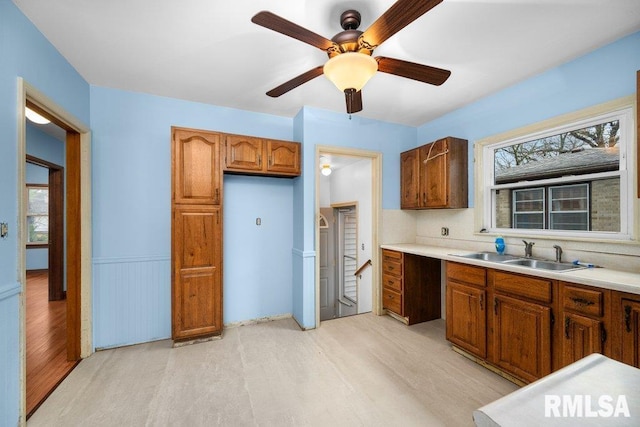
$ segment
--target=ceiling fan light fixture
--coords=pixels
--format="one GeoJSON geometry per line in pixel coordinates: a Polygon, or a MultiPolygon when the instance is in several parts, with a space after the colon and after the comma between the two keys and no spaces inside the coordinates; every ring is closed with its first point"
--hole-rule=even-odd
{"type": "Polygon", "coordinates": [[[323,70],[324,74],[339,90],[343,92],[347,89],[355,89],[357,92],[361,90],[378,69],[378,62],[372,57],[363,53],[353,52],[346,52],[330,58],[325,64],[323,70]]]}
{"type": "Polygon", "coordinates": [[[50,120],[49,120],[38,113],[32,110],[29,107],[25,107],[25,114],[26,118],[30,120],[32,122],[38,124],[46,124],[50,123],[50,120]]]}

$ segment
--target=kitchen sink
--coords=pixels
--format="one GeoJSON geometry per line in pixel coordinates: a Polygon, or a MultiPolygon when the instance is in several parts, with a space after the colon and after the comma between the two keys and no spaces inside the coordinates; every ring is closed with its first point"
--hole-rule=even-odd
{"type": "Polygon", "coordinates": [[[522,258],[520,259],[510,260],[503,262],[506,264],[517,265],[538,269],[560,271],[578,269],[585,268],[582,266],[569,263],[562,263],[550,261],[542,260],[530,259],[522,258]]]}
{"type": "Polygon", "coordinates": [[[461,257],[486,261],[495,262],[504,262],[510,260],[519,260],[520,258],[516,256],[510,255],[501,255],[496,253],[486,252],[482,252],[478,253],[473,253],[461,255],[455,255],[461,257]]]}
{"type": "Polygon", "coordinates": [[[524,258],[512,255],[502,255],[490,252],[477,252],[479,253],[459,254],[452,254],[459,257],[503,264],[515,265],[540,270],[562,271],[580,269],[585,267],[569,263],[562,263],[538,259],[524,258]]]}

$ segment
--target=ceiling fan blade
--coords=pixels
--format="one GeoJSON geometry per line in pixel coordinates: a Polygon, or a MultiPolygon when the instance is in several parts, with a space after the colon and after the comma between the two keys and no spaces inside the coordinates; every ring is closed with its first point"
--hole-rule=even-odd
{"type": "Polygon", "coordinates": [[[444,83],[452,73],[448,70],[442,69],[425,65],[410,62],[392,58],[382,57],[376,57],[378,64],[378,71],[386,73],[392,74],[411,79],[438,86],[444,83]]]}
{"type": "Polygon", "coordinates": [[[290,80],[267,92],[266,94],[271,97],[278,97],[299,86],[323,74],[323,66],[318,66],[290,80]]]}
{"type": "Polygon", "coordinates": [[[363,108],[362,103],[362,92],[354,89],[346,89],[345,92],[346,105],[347,113],[350,114],[362,111],[363,108]]]}
{"type": "Polygon", "coordinates": [[[252,17],[251,21],[256,24],[296,39],[325,51],[334,46],[334,43],[330,40],[309,30],[270,12],[266,11],[261,11],[252,17]]]}
{"type": "Polygon", "coordinates": [[[420,17],[428,11],[443,1],[441,0],[398,0],[365,31],[361,37],[361,46],[370,50],[374,49],[396,33],[420,17]]]}

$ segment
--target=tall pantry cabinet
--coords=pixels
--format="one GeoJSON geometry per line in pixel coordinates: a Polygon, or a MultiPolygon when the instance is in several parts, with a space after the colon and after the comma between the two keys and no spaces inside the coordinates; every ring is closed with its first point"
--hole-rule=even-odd
{"type": "Polygon", "coordinates": [[[172,339],[176,342],[222,334],[222,190],[222,169],[220,163],[220,151],[221,137],[219,133],[172,127],[172,237],[171,241],[172,263],[172,339]]]}

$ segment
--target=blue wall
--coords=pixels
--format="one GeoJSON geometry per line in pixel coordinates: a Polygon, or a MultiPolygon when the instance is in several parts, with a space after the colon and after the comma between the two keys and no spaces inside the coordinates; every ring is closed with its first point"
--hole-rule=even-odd
{"type": "Polygon", "coordinates": [[[428,142],[449,135],[468,139],[470,144],[469,179],[469,205],[474,206],[473,157],[473,145],[474,141],[543,120],[630,95],[636,93],[636,71],[640,69],[640,31],[583,56],[447,114],[418,128],[418,141],[428,142]]]}
{"type": "MultiPolygon", "coordinates": [[[[94,345],[98,349],[170,337],[170,129],[171,125],[292,140],[295,122],[291,119],[99,87],[91,87],[92,157],[93,185],[94,345]]],[[[283,314],[293,314],[304,327],[313,327],[315,321],[314,259],[315,144],[346,146],[383,152],[385,180],[383,199],[386,206],[399,207],[399,153],[415,145],[415,128],[363,119],[318,110],[304,109],[303,177],[293,179],[224,176],[224,291],[224,324],[283,314]],[[297,228],[303,236],[304,244],[296,246],[293,239],[297,228]],[[296,265],[297,254],[302,254],[306,264],[304,268],[296,265]],[[298,227],[295,218],[304,212],[304,226],[298,227]],[[257,217],[262,218],[262,227],[254,225],[257,217]],[[304,191],[301,198],[294,195],[301,187],[304,191]]]]}
{"type": "Polygon", "coordinates": [[[29,83],[83,122],[89,124],[89,86],[19,10],[10,0],[0,0],[0,80],[0,192],[2,199],[0,206],[0,222],[7,222],[9,226],[9,237],[0,240],[0,425],[17,425],[19,421],[20,395],[19,383],[21,374],[19,346],[20,321],[19,309],[21,286],[17,269],[19,254],[25,249],[19,247],[17,238],[18,216],[18,170],[17,121],[18,77],[22,77],[29,83]]]}
{"type": "MultiPolygon", "coordinates": [[[[91,87],[93,196],[94,344],[96,348],[111,347],[170,337],[170,230],[171,198],[170,127],[177,126],[292,140],[292,119],[99,87],[91,87]]],[[[224,322],[228,323],[268,316],[291,313],[292,188],[295,180],[284,179],[225,177],[224,182],[224,322]],[[256,228],[255,217],[262,217],[264,226],[256,228]],[[257,250],[263,243],[268,250],[257,250]]]]}

